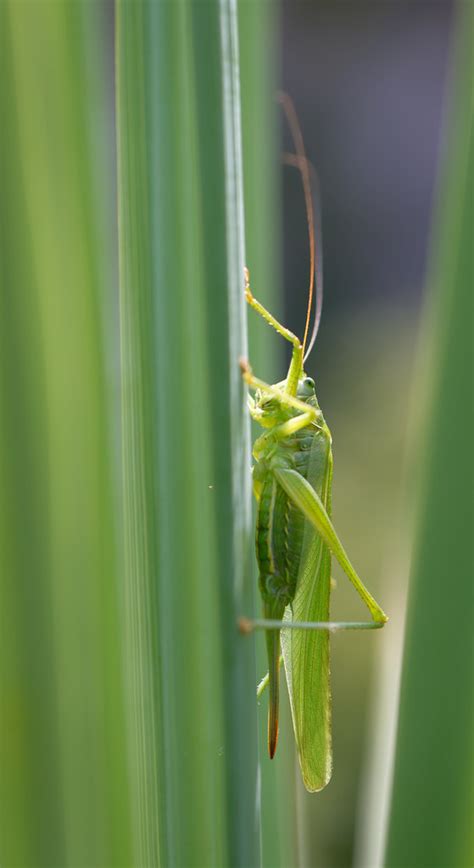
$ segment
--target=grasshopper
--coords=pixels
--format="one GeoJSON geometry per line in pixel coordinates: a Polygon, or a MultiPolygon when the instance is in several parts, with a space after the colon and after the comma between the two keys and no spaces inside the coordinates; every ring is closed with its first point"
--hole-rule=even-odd
{"type": "Polygon", "coordinates": [[[252,620],[241,619],[241,629],[248,631],[258,628],[265,629],[269,674],[259,687],[259,693],[269,684],[268,747],[270,758],[275,755],[278,733],[280,663],[282,654],[290,700],[295,737],[304,784],[309,792],[321,791],[330,780],[332,768],[331,733],[331,702],[329,678],[329,633],[341,629],[374,629],[382,627],[388,618],[356,573],[331,521],[331,491],[333,463],[330,432],[317,401],[314,380],[305,374],[304,364],[316,337],[322,298],[321,269],[315,268],[314,215],[311,198],[308,165],[297,120],[291,103],[285,98],[285,108],[297,150],[297,158],[288,161],[300,167],[305,195],[310,239],[311,274],[307,317],[303,341],[282,325],[255,298],[250,287],[249,274],[245,270],[245,293],[248,304],[293,347],[286,380],[272,385],[257,379],[245,359],[240,362],[244,381],[256,395],[248,397],[250,414],[266,431],[254,443],[253,489],[257,501],[256,550],[259,572],[259,585],[263,606],[263,619],[252,620]],[[370,611],[372,622],[330,622],[331,556],[337,560],[370,611]],[[311,313],[314,280],[316,276],[316,316],[309,348],[305,351],[311,313]]]}

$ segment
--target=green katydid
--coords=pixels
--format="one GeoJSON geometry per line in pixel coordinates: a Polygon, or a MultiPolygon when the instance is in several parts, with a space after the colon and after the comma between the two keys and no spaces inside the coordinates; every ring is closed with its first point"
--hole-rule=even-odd
{"type": "Polygon", "coordinates": [[[288,160],[300,168],[305,195],[310,243],[311,274],[307,315],[303,342],[279,323],[253,296],[246,271],[246,297],[248,304],[293,346],[292,357],[286,379],[271,386],[254,376],[247,362],[240,361],[244,380],[256,395],[248,398],[251,416],[267,430],[254,444],[253,488],[258,503],[256,546],[264,618],[252,621],[242,620],[241,629],[265,628],[269,670],[258,691],[269,685],[268,745],[270,758],[274,756],[278,739],[279,672],[282,651],[297,747],[304,784],[311,793],[320,790],[329,782],[332,767],[329,668],[329,632],[341,629],[370,629],[382,627],[388,618],[357,575],[331,522],[331,496],[332,466],[331,435],[317,401],[314,381],[304,373],[304,364],[314,344],[319,323],[322,295],[321,268],[315,262],[314,221],[308,166],[300,130],[292,104],[284,97],[284,104],[298,155],[288,160]],[[331,578],[331,556],[335,557],[367,606],[373,619],[369,622],[329,622],[329,605],[331,578]],[[316,313],[309,348],[305,351],[312,307],[313,287],[316,276],[316,313]]]}

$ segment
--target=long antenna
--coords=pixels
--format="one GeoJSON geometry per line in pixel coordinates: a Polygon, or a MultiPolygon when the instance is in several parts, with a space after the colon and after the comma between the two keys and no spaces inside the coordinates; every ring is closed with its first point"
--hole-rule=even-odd
{"type": "MultiPolygon", "coordinates": [[[[306,206],[310,255],[310,278],[307,311],[303,341],[303,352],[305,361],[314,345],[320,321],[322,304],[322,262],[319,254],[316,263],[315,244],[315,219],[310,180],[310,164],[305,153],[304,144],[301,130],[293,103],[290,97],[285,92],[277,92],[277,98],[285,113],[295,147],[296,155],[288,155],[288,163],[297,167],[301,173],[306,206]],[[315,277],[316,277],[316,302],[315,319],[309,347],[305,353],[306,342],[308,335],[313,301],[315,277]]],[[[317,207],[317,220],[318,242],[320,241],[321,230],[320,211],[317,207]]],[[[318,255],[322,248],[319,246],[318,255]]]]}
{"type": "MultiPolygon", "coordinates": [[[[305,158],[312,181],[311,187],[313,204],[314,220],[315,246],[315,310],[313,326],[310,340],[304,356],[304,362],[309,357],[316,340],[321,319],[323,296],[323,254],[321,208],[321,200],[319,179],[316,171],[311,161],[305,158]]],[[[281,158],[285,164],[296,168],[301,172],[301,159],[296,154],[284,152],[281,158]]]]}

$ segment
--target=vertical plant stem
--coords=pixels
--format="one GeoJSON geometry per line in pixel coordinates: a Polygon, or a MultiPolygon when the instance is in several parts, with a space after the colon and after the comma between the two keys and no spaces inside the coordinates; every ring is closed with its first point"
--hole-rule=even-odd
{"type": "Polygon", "coordinates": [[[105,135],[92,108],[90,87],[100,101],[103,69],[97,36],[101,24],[98,4],[1,3],[1,113],[4,126],[1,154],[2,203],[0,320],[2,333],[0,459],[2,467],[0,536],[1,686],[0,738],[1,862],[6,865],[110,865],[127,863],[129,858],[117,596],[114,521],[101,313],[108,252],[103,247],[104,225],[94,206],[94,161],[105,135]],[[89,132],[95,122],[94,152],[89,132]]]}
{"type": "Polygon", "coordinates": [[[449,147],[439,201],[438,220],[433,245],[430,350],[424,382],[427,399],[419,459],[423,470],[416,545],[411,578],[392,803],[385,865],[390,866],[468,866],[473,864],[472,820],[473,802],[472,777],[473,742],[472,733],[473,678],[472,511],[473,429],[472,398],[472,229],[474,218],[474,151],[473,56],[474,6],[461,3],[452,107],[448,123],[449,147]]]}
{"type": "Polygon", "coordinates": [[[120,294],[121,298],[126,638],[128,665],[130,766],[136,863],[151,865],[255,865],[259,862],[254,641],[237,635],[236,616],[248,611],[252,595],[248,585],[250,542],[249,438],[237,357],[246,354],[243,303],[243,243],[237,40],[234,2],[117,3],[117,130],[119,153],[120,294]]]}
{"type": "MultiPolygon", "coordinates": [[[[278,215],[281,211],[278,193],[278,177],[281,165],[279,114],[276,98],[278,29],[278,6],[272,3],[244,3],[239,4],[239,26],[240,30],[244,163],[246,250],[252,288],[259,300],[282,320],[282,288],[281,283],[282,261],[278,215]]],[[[274,868],[291,864],[295,861],[294,815],[289,808],[288,792],[294,783],[294,763],[293,730],[284,686],[282,680],[280,736],[276,758],[271,762],[268,756],[267,731],[268,697],[264,696],[259,702],[259,734],[262,783],[262,864],[274,868]]],[[[278,382],[282,377],[285,363],[283,343],[261,318],[249,312],[250,361],[255,372],[268,382],[278,382]]],[[[264,634],[258,636],[258,673],[261,678],[268,668],[264,634]]],[[[256,565],[252,573],[257,588],[256,565]]],[[[258,612],[259,600],[255,605],[258,612]]]]}

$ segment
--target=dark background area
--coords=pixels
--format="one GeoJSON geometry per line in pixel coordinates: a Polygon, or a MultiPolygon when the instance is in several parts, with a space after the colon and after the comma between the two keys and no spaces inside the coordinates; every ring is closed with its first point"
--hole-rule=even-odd
{"type": "MultiPolygon", "coordinates": [[[[325,274],[324,320],[327,324],[337,308],[360,311],[364,306],[382,303],[387,298],[414,311],[418,306],[423,283],[436,170],[440,151],[440,133],[453,9],[452,2],[293,2],[283,2],[281,25],[282,52],[281,87],[293,97],[303,131],[306,149],[318,172],[321,189],[325,274]]],[[[308,282],[308,257],[306,223],[300,183],[295,172],[289,169],[283,172],[285,279],[289,319],[308,282]]],[[[286,128],[283,133],[284,149],[290,146],[286,128]]]]}

